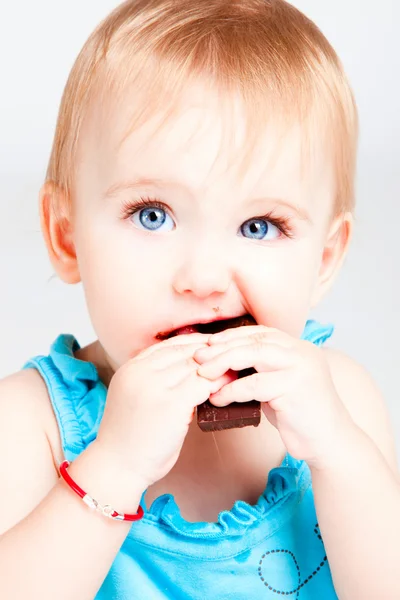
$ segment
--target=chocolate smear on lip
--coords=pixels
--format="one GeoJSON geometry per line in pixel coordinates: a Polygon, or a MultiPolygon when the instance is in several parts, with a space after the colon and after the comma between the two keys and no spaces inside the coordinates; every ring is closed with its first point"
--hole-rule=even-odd
{"type": "Polygon", "coordinates": [[[179,335],[195,333],[213,334],[231,328],[257,324],[251,315],[247,314],[236,318],[214,321],[207,323],[186,325],[171,332],[161,332],[156,335],[156,339],[163,340],[179,335]]]}
{"type": "MultiPolygon", "coordinates": [[[[253,400],[248,402],[240,403],[234,402],[227,406],[223,407],[216,407],[208,400],[197,407],[197,423],[201,430],[205,432],[211,432],[249,426],[259,426],[261,419],[261,406],[259,401],[253,400]]],[[[217,321],[207,324],[201,326],[204,331],[198,330],[202,333],[217,333],[226,329],[247,326],[256,325],[256,322],[251,315],[244,315],[244,316],[226,321],[217,321]]],[[[238,378],[240,378],[254,374],[256,371],[252,367],[238,372],[238,378]]]]}
{"type": "Polygon", "coordinates": [[[162,341],[168,339],[177,335],[184,334],[196,333],[199,331],[198,330],[196,325],[189,325],[178,329],[171,332],[161,332],[156,335],[156,339],[162,341]]]}

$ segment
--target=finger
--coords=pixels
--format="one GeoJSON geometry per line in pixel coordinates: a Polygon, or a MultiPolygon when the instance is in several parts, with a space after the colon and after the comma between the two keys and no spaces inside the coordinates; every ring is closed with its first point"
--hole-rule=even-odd
{"type": "Polygon", "coordinates": [[[219,377],[230,369],[237,371],[243,370],[249,368],[253,368],[257,371],[271,371],[285,368],[291,365],[293,361],[293,350],[277,344],[265,344],[261,346],[253,344],[248,344],[231,348],[207,362],[199,366],[197,372],[202,376],[211,379],[215,379],[219,377]]]}
{"type": "Polygon", "coordinates": [[[207,345],[202,346],[197,350],[195,352],[193,357],[195,361],[201,364],[207,362],[230,349],[240,346],[245,346],[254,343],[251,338],[242,337],[237,339],[232,340],[227,343],[221,343],[215,344],[211,346],[207,345]]]}
{"type": "Polygon", "coordinates": [[[218,391],[225,386],[229,384],[237,378],[237,374],[232,371],[224,374],[219,378],[213,381],[204,378],[198,375],[196,370],[186,370],[185,365],[175,365],[171,371],[170,376],[176,378],[176,386],[177,395],[186,398],[189,404],[193,407],[206,401],[210,396],[218,391]]]}
{"type": "Polygon", "coordinates": [[[158,352],[153,353],[146,358],[151,361],[152,367],[158,371],[168,369],[173,365],[191,359],[188,363],[191,367],[198,366],[198,363],[193,359],[194,353],[198,350],[206,347],[206,343],[196,343],[194,344],[188,344],[171,347],[167,349],[163,349],[158,352]]]}
{"type": "Polygon", "coordinates": [[[187,334],[177,335],[161,342],[157,342],[148,347],[143,349],[137,356],[137,358],[145,358],[154,352],[158,352],[158,350],[162,350],[165,348],[169,348],[173,346],[184,346],[187,344],[192,344],[201,342],[206,343],[210,337],[210,333],[185,333],[187,334]]]}
{"type": "MultiPolygon", "coordinates": [[[[197,373],[198,363],[194,360],[193,355],[194,351],[198,348],[198,345],[194,345],[193,349],[189,346],[175,347],[172,353],[167,356],[159,357],[159,361],[155,364],[155,359],[151,357],[153,372],[157,372],[157,376],[161,376],[166,378],[165,380],[169,388],[176,386],[184,379],[192,374],[197,378],[202,377],[197,373]]],[[[206,379],[208,389],[212,392],[218,391],[221,386],[218,386],[218,381],[222,386],[232,381],[238,377],[237,371],[229,371],[224,373],[213,381],[206,379]]]]}
{"type": "Polygon", "coordinates": [[[226,406],[233,402],[243,403],[253,400],[257,400],[263,403],[271,402],[281,397],[285,394],[287,374],[284,370],[279,371],[256,373],[236,380],[224,386],[217,393],[210,395],[210,402],[214,405],[220,407],[226,406]]]}
{"type": "Polygon", "coordinates": [[[280,341],[283,343],[290,344],[291,337],[287,334],[275,328],[271,328],[263,325],[257,325],[255,326],[244,326],[236,328],[231,328],[215,334],[210,335],[209,342],[210,345],[223,342],[228,342],[236,338],[238,338],[255,335],[256,336],[260,335],[264,336],[268,336],[267,339],[280,341]]]}
{"type": "Polygon", "coordinates": [[[151,355],[157,352],[158,353],[162,351],[167,351],[172,348],[180,347],[189,345],[194,344],[207,344],[209,338],[209,334],[193,333],[195,334],[189,334],[177,336],[152,345],[140,352],[134,359],[139,360],[146,358],[151,355]]]}
{"type": "Polygon", "coordinates": [[[258,332],[252,335],[246,336],[243,334],[236,338],[231,339],[225,342],[224,341],[205,346],[196,351],[194,357],[196,361],[200,364],[208,361],[231,348],[250,344],[261,345],[269,343],[280,345],[287,348],[293,347],[293,343],[288,339],[282,338],[279,334],[275,336],[273,332],[267,334],[258,332]]]}

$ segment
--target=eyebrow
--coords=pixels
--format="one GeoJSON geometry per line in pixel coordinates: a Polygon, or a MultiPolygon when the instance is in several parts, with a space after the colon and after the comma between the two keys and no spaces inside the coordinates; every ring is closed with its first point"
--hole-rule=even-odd
{"type": "MultiPolygon", "coordinates": [[[[135,179],[114,184],[107,190],[103,197],[105,199],[114,198],[121,192],[127,190],[136,190],[146,186],[160,187],[168,187],[179,188],[193,196],[194,196],[193,191],[183,183],[169,178],[143,177],[137,177],[135,179]]],[[[306,210],[283,199],[277,198],[266,197],[264,198],[257,198],[252,200],[252,203],[266,201],[272,202],[295,212],[300,219],[310,223],[312,222],[310,216],[306,210]]]]}

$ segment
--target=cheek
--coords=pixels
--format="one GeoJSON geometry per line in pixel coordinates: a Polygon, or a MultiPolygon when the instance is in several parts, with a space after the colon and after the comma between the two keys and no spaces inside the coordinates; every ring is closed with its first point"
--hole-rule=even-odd
{"type": "MultiPolygon", "coordinates": [[[[131,345],[135,339],[140,345],[144,340],[137,339],[139,330],[151,329],[151,323],[146,323],[149,307],[163,286],[161,278],[165,272],[165,265],[160,263],[158,250],[152,253],[133,237],[128,231],[113,227],[105,228],[92,223],[86,235],[80,235],[77,247],[78,258],[87,307],[93,327],[100,341],[117,363],[123,361],[136,349],[131,345]]],[[[150,306],[151,314],[153,319],[155,306],[150,306]]]]}
{"type": "Polygon", "coordinates": [[[258,321],[266,326],[275,327],[295,337],[300,337],[311,308],[311,300],[318,273],[318,253],[316,247],[305,243],[288,248],[287,252],[276,253],[275,259],[266,252],[266,259],[263,264],[259,264],[257,270],[253,271],[248,283],[247,297],[251,302],[251,307],[258,321]]]}
{"type": "Polygon", "coordinates": [[[128,299],[132,298],[132,292],[151,277],[156,278],[157,260],[149,252],[149,245],[144,237],[136,235],[129,227],[128,223],[123,223],[116,214],[111,215],[106,212],[91,220],[90,226],[79,231],[78,255],[82,278],[85,282],[88,289],[93,289],[100,297],[104,294],[110,297],[117,296],[128,299]]]}
{"type": "Polygon", "coordinates": [[[301,243],[288,243],[285,248],[279,248],[268,250],[261,256],[253,256],[253,260],[249,259],[247,262],[246,268],[251,286],[255,289],[263,289],[274,296],[276,294],[280,297],[283,293],[290,292],[296,292],[302,294],[303,289],[305,292],[312,284],[318,271],[318,254],[315,244],[314,246],[310,241],[301,243]]]}

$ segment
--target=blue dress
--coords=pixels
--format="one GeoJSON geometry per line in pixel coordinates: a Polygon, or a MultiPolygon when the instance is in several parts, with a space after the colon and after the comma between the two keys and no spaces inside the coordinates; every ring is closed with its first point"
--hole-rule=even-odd
{"type": "MultiPolygon", "coordinates": [[[[265,489],[254,506],[238,499],[231,510],[223,510],[218,517],[218,522],[187,522],[181,515],[173,495],[165,494],[155,499],[150,507],[145,506],[145,491],[140,502],[146,514],[139,522],[134,523],[94,600],[193,600],[211,598],[222,600],[274,600],[283,596],[298,600],[337,600],[315,512],[310,471],[306,462],[287,455],[281,465],[270,471],[265,489]]],[[[58,424],[65,458],[71,462],[95,439],[102,418],[107,393],[94,364],[76,359],[73,354],[81,347],[72,335],[62,334],[53,342],[49,355],[33,357],[23,368],[36,368],[46,383],[58,424]]],[[[321,346],[332,334],[334,328],[309,320],[301,338],[321,346]]]]}

